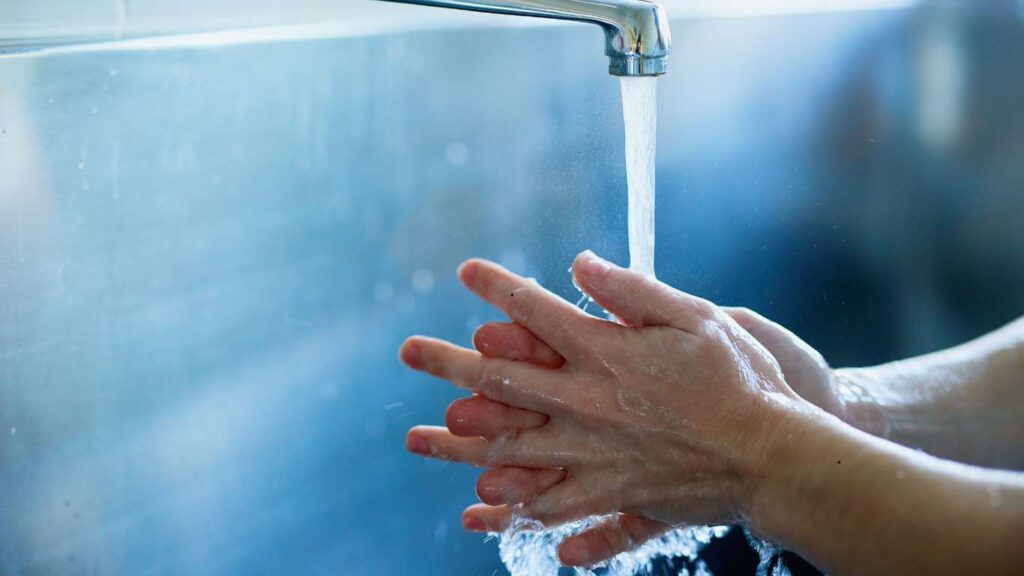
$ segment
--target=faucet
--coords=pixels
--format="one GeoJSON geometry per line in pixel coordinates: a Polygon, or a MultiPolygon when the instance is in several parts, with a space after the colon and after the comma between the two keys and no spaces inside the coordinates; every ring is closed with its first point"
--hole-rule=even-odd
{"type": "Polygon", "coordinates": [[[606,35],[605,52],[610,59],[609,73],[615,76],[656,76],[664,74],[667,68],[667,57],[671,50],[671,37],[666,13],[660,4],[650,0],[384,0],[387,1],[510,15],[539,17],[593,23],[602,27],[606,35]]]}

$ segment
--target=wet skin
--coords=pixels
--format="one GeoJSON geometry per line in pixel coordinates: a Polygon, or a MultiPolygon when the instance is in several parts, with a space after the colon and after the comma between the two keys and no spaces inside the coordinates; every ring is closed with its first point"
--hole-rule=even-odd
{"type": "Polygon", "coordinates": [[[563,542],[559,553],[565,564],[590,565],[681,524],[738,522],[799,551],[828,570],[843,573],[951,572],[984,558],[997,570],[1021,560],[1006,532],[1015,533],[1024,517],[1024,483],[1018,475],[984,471],[935,459],[862,434],[826,411],[876,434],[878,406],[842,403],[835,393],[837,379],[820,355],[789,332],[747,310],[722,308],[583,253],[573,266],[576,283],[623,324],[592,318],[534,283],[485,261],[470,261],[459,270],[467,287],[508,314],[512,322],[485,324],[474,336],[475,351],[421,336],[408,339],[399,355],[409,366],[438,376],[474,392],[449,406],[445,428],[417,427],[410,431],[406,446],[416,454],[488,467],[477,484],[482,505],[468,507],[462,521],[469,530],[500,530],[510,522],[510,505],[521,505],[518,512],[551,525],[595,514],[615,514],[609,522],[563,542]],[[969,548],[945,546],[941,555],[914,553],[914,541],[924,547],[949,537],[970,544],[956,532],[973,535],[969,548]],[[937,517],[921,510],[936,501],[945,503],[937,517]],[[994,492],[1006,506],[994,511],[988,505],[994,492]],[[948,512],[959,511],[957,529],[949,529],[948,512]],[[893,487],[891,478],[918,480],[893,487]]]}
{"type": "Polygon", "coordinates": [[[506,312],[515,323],[483,325],[474,337],[475,352],[432,339],[413,337],[402,347],[401,358],[410,366],[449,380],[476,393],[451,405],[446,416],[447,428],[417,427],[409,433],[408,448],[415,453],[492,468],[480,476],[477,492],[484,505],[468,508],[462,523],[469,529],[500,529],[510,521],[509,505],[523,504],[522,514],[551,524],[614,511],[624,513],[615,520],[564,542],[559,553],[567,564],[591,564],[682,523],[722,523],[738,520],[749,481],[757,477],[763,439],[773,433],[773,422],[785,411],[811,407],[789,388],[774,357],[732,318],[751,321],[746,311],[725,312],[710,303],[609,264],[586,252],[573,265],[577,284],[625,324],[591,317],[536,284],[485,261],[469,261],[459,273],[468,288],[506,312]]]}
{"type": "MultiPolygon", "coordinates": [[[[786,380],[801,397],[841,417],[852,411],[838,396],[832,371],[820,354],[785,328],[745,308],[721,308],[727,314],[761,343],[778,361],[786,380]]],[[[563,560],[572,565],[592,565],[634,548],[650,539],[661,535],[672,527],[663,523],[628,514],[620,514],[596,527],[566,540],[561,550],[563,560]]],[[[452,402],[446,414],[446,423],[449,431],[458,436],[481,436],[492,438],[543,425],[548,418],[541,414],[517,409],[474,395],[452,402]]],[[[564,359],[528,330],[515,323],[490,322],[479,327],[473,337],[473,346],[484,356],[527,362],[551,368],[560,368],[564,363],[564,359]]],[[[506,505],[475,504],[467,508],[463,515],[463,527],[468,530],[482,532],[500,532],[507,528],[513,517],[512,509],[506,505]]],[[[495,485],[495,478],[487,477],[481,489],[490,491],[516,489],[515,487],[495,485]]]]}

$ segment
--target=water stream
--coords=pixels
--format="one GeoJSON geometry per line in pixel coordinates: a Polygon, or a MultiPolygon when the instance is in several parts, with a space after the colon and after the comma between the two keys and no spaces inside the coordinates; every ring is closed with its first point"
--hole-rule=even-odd
{"type": "Polygon", "coordinates": [[[653,277],[655,273],[654,267],[655,217],[655,165],[657,122],[657,77],[621,77],[621,85],[625,130],[625,149],[628,196],[628,230],[630,261],[630,268],[653,277]]]}

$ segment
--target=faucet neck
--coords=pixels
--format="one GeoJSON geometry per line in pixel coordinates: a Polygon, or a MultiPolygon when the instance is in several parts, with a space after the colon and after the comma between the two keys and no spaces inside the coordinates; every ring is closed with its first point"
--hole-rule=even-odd
{"type": "Polygon", "coordinates": [[[671,37],[666,14],[661,5],[651,0],[386,0],[400,3],[417,4],[474,11],[579,21],[596,24],[604,28],[606,39],[605,53],[610,59],[609,72],[616,76],[657,76],[665,73],[667,66],[667,57],[671,50],[671,37]]]}

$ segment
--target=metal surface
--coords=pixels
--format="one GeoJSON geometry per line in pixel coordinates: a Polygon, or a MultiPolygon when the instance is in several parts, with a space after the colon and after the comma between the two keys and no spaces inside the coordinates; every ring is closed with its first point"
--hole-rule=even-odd
{"type": "Polygon", "coordinates": [[[664,10],[660,4],[644,0],[415,0],[385,0],[387,1],[492,13],[577,21],[597,24],[603,29],[606,37],[605,53],[609,58],[609,73],[618,76],[656,76],[664,74],[667,69],[667,58],[671,50],[671,36],[668,20],[664,10]]]}

